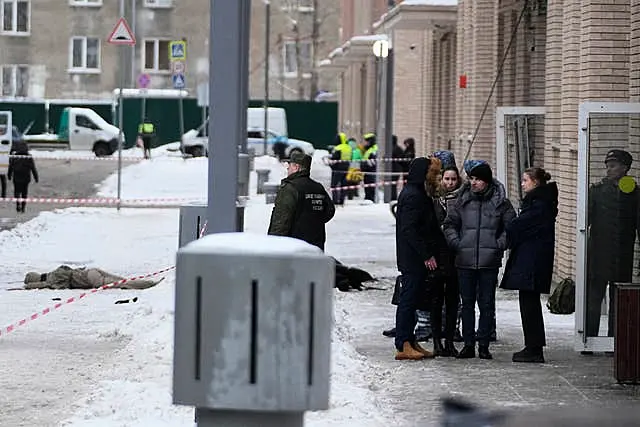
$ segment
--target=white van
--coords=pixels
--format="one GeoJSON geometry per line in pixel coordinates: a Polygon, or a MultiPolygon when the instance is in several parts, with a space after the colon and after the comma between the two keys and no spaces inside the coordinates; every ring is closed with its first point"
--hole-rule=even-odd
{"type": "MultiPolygon", "coordinates": [[[[285,108],[268,107],[268,130],[280,136],[288,137],[288,128],[285,108]]],[[[264,124],[265,112],[264,108],[248,108],[247,121],[247,129],[264,129],[264,124]]]]}

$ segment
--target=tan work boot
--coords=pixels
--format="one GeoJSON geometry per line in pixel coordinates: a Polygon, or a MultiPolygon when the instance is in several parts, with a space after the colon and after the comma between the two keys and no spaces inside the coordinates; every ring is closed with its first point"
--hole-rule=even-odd
{"type": "Polygon", "coordinates": [[[396,351],[395,360],[420,360],[425,357],[422,353],[416,350],[412,347],[411,343],[407,341],[408,342],[404,342],[402,351],[396,351]]]}
{"type": "Polygon", "coordinates": [[[412,344],[412,348],[416,351],[423,355],[423,358],[434,358],[435,354],[432,352],[423,348],[418,342],[416,342],[412,344]]]}

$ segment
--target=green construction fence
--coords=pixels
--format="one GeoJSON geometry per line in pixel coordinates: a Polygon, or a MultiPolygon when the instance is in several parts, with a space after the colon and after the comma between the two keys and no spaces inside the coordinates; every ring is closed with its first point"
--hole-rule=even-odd
{"type": "MultiPolygon", "coordinates": [[[[13,123],[23,132],[31,123],[29,134],[43,133],[47,131],[58,132],[60,115],[65,107],[79,107],[92,109],[107,121],[117,126],[118,110],[117,105],[110,100],[53,100],[21,101],[0,99],[0,111],[12,111],[13,123]]],[[[271,101],[268,106],[284,108],[287,114],[288,132],[289,137],[311,142],[318,149],[325,148],[333,143],[333,139],[337,131],[338,105],[334,102],[284,101],[271,101]]],[[[180,140],[179,103],[178,98],[145,98],[144,113],[155,125],[157,135],[154,146],[162,145],[180,140]]],[[[123,126],[127,149],[135,144],[138,125],[143,117],[143,98],[126,97],[123,101],[123,126]]],[[[203,119],[203,110],[197,104],[196,98],[184,97],[183,102],[184,126],[185,132],[199,126],[203,119]]],[[[263,100],[251,100],[248,107],[263,107],[263,100]]]]}

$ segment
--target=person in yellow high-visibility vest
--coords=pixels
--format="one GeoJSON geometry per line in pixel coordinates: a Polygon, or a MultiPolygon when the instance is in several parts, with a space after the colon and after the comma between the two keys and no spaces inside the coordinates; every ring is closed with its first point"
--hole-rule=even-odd
{"type": "Polygon", "coordinates": [[[139,124],[138,129],[138,137],[143,141],[144,158],[148,160],[151,156],[151,151],[152,141],[155,136],[155,127],[153,123],[149,119],[145,117],[143,123],[139,124]]]}
{"type": "Polygon", "coordinates": [[[335,140],[336,144],[333,150],[331,158],[333,162],[331,163],[332,173],[331,183],[332,191],[332,197],[334,205],[344,205],[344,201],[348,191],[339,187],[347,187],[347,175],[352,157],[352,148],[348,143],[347,135],[341,132],[336,135],[335,140]]]}
{"type": "Polygon", "coordinates": [[[361,165],[362,172],[364,173],[365,195],[366,200],[376,201],[376,190],[375,186],[377,166],[377,157],[378,147],[375,134],[369,133],[363,136],[365,143],[365,148],[366,148],[361,165]]]}

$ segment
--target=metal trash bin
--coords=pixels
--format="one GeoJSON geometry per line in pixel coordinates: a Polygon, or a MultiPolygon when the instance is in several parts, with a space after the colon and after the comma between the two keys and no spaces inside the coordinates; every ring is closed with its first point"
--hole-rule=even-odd
{"type": "Polygon", "coordinates": [[[625,283],[616,283],[614,287],[615,291],[615,295],[611,302],[615,303],[614,312],[615,312],[614,345],[614,374],[617,382],[627,384],[640,384],[640,285],[625,283]]]}
{"type": "Polygon", "coordinates": [[[256,170],[257,178],[257,194],[263,194],[264,192],[264,185],[269,179],[270,169],[258,169],[256,170]]]}
{"type": "Polygon", "coordinates": [[[221,233],[208,235],[178,250],[176,268],[173,395],[173,403],[208,410],[204,413],[212,420],[234,420],[233,425],[257,425],[302,426],[304,412],[308,410],[323,410],[329,408],[331,336],[333,309],[334,261],[317,248],[297,239],[248,233],[221,233]],[[256,412],[261,415],[256,423],[256,412]]]}
{"type": "Polygon", "coordinates": [[[264,186],[264,191],[266,204],[271,204],[275,203],[276,198],[278,190],[280,186],[280,184],[276,183],[265,183],[264,186]]]}

